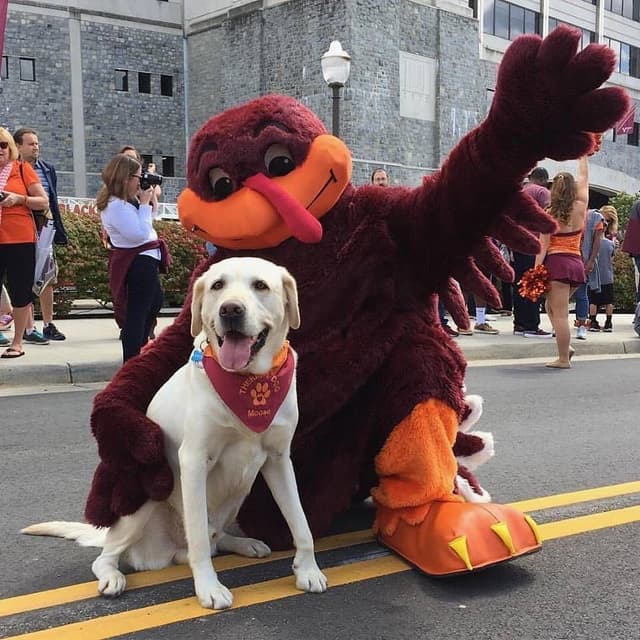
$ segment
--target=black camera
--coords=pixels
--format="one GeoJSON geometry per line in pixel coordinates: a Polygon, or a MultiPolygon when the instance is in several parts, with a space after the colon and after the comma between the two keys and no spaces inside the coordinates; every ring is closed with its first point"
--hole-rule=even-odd
{"type": "Polygon", "coordinates": [[[149,171],[142,171],[140,181],[140,187],[142,191],[149,189],[150,187],[157,186],[161,185],[163,181],[163,176],[158,174],[152,173],[147,172],[149,171]]]}

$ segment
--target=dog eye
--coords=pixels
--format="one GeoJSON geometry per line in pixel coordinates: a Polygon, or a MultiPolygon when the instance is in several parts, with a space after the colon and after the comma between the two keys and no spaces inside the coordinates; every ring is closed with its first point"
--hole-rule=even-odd
{"type": "Polygon", "coordinates": [[[253,285],[256,290],[261,291],[268,290],[269,288],[267,284],[263,281],[259,280],[256,280],[253,285]]]}
{"type": "Polygon", "coordinates": [[[274,177],[286,175],[295,169],[295,164],[291,154],[285,145],[278,144],[273,144],[266,150],[264,161],[269,176],[274,177]]]}
{"type": "Polygon", "coordinates": [[[219,168],[214,168],[209,171],[209,179],[212,187],[215,200],[218,201],[223,200],[232,194],[234,190],[234,184],[230,177],[226,172],[219,168]]]}
{"type": "Polygon", "coordinates": [[[211,285],[210,289],[213,290],[218,290],[222,289],[224,285],[224,281],[222,280],[217,280],[211,285]]]}

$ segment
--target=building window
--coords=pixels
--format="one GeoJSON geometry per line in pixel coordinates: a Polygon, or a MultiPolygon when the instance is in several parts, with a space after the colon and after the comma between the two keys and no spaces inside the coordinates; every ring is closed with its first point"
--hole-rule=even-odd
{"type": "Polygon", "coordinates": [[[173,76],[167,75],[161,75],[161,96],[173,96],[173,76]]]}
{"type": "Polygon", "coordinates": [[[129,74],[128,70],[116,69],[115,72],[115,87],[116,91],[129,91],[129,74]]]}
{"type": "Polygon", "coordinates": [[[585,48],[588,44],[596,42],[596,33],[592,31],[578,27],[574,25],[564,22],[552,17],[549,17],[549,32],[553,31],[557,26],[562,25],[568,26],[574,29],[578,29],[582,33],[581,44],[581,48],[585,48]]]}
{"type": "Polygon", "coordinates": [[[484,33],[511,40],[524,33],[529,33],[540,34],[540,14],[525,8],[502,0],[486,0],[484,11],[484,33]]]}
{"type": "Polygon", "coordinates": [[[436,121],[436,85],[437,63],[435,59],[425,57],[400,51],[399,56],[400,78],[400,116],[427,121],[436,121]]]}
{"type": "Polygon", "coordinates": [[[150,94],[151,92],[151,74],[144,72],[138,72],[138,89],[139,93],[150,94]]]}
{"type": "Polygon", "coordinates": [[[35,59],[29,58],[20,58],[20,80],[27,81],[35,82],[36,78],[35,67],[35,59]]]}
{"type": "Polygon", "coordinates": [[[604,0],[604,4],[605,10],[609,11],[615,14],[623,16],[636,21],[640,21],[640,0],[604,0]]]}
{"type": "Polygon", "coordinates": [[[2,56],[1,62],[0,73],[0,79],[4,79],[3,80],[8,78],[8,57],[6,56],[2,56]]]}
{"type": "Polygon", "coordinates": [[[153,156],[150,154],[141,154],[142,163],[143,169],[144,167],[145,171],[149,163],[153,162],[153,156]]]}
{"type": "Polygon", "coordinates": [[[632,133],[627,135],[627,144],[633,146],[639,146],[640,134],[640,125],[638,122],[634,122],[634,128],[632,133]]]}
{"type": "Polygon", "coordinates": [[[615,52],[617,60],[616,72],[636,78],[640,77],[640,48],[605,37],[603,42],[615,52]]]}
{"type": "Polygon", "coordinates": [[[175,157],[171,156],[162,156],[162,175],[166,177],[175,177],[175,157]]]}

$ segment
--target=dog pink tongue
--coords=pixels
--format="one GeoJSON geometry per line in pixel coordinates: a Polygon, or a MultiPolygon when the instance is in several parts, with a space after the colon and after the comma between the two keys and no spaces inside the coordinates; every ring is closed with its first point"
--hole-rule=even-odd
{"type": "Polygon", "coordinates": [[[238,334],[227,334],[224,338],[223,343],[219,351],[220,364],[227,370],[239,370],[244,368],[249,362],[251,355],[251,347],[255,341],[254,338],[245,336],[238,334]]]}

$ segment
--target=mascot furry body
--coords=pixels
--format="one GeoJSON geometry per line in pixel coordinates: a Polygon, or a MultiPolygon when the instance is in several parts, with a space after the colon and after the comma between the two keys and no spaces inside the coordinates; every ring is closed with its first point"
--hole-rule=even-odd
{"type": "MultiPolygon", "coordinates": [[[[498,300],[475,263],[505,277],[511,273],[488,240],[490,235],[523,252],[537,252],[536,232],[552,232],[556,224],[520,191],[523,177],[541,158],[568,159],[592,151],[594,135],[612,126],[626,110],[629,101],[620,89],[597,89],[611,74],[616,60],[608,48],[592,45],[576,55],[579,33],[560,27],[544,41],[534,35],[520,38],[511,45],[502,62],[492,108],[486,120],[459,142],[440,170],[416,189],[367,187],[356,189],[349,183],[348,150],[326,132],[321,122],[298,101],[280,96],[266,96],[211,118],[192,140],[187,187],[178,204],[184,226],[219,246],[215,261],[234,255],[256,255],[287,267],[298,281],[302,327],[291,339],[299,355],[300,423],[291,449],[302,499],[314,535],[324,534],[335,517],[372,489],[377,508],[376,528],[381,540],[427,573],[439,575],[490,565],[539,548],[535,525],[525,516],[501,505],[468,503],[453,492],[457,468],[452,446],[466,410],[463,389],[465,363],[459,350],[439,326],[433,293],[443,294],[460,314],[450,276],[479,287],[487,298],[498,300]]],[[[136,510],[146,499],[165,499],[173,481],[164,457],[161,431],[143,415],[154,393],[187,359],[191,349],[189,297],[180,316],[141,356],[126,364],[96,400],[91,422],[101,458],[85,511],[89,521],[103,527],[136,510]]],[[[258,483],[239,515],[242,529],[277,548],[288,544],[286,527],[264,485],[258,483]]]]}

